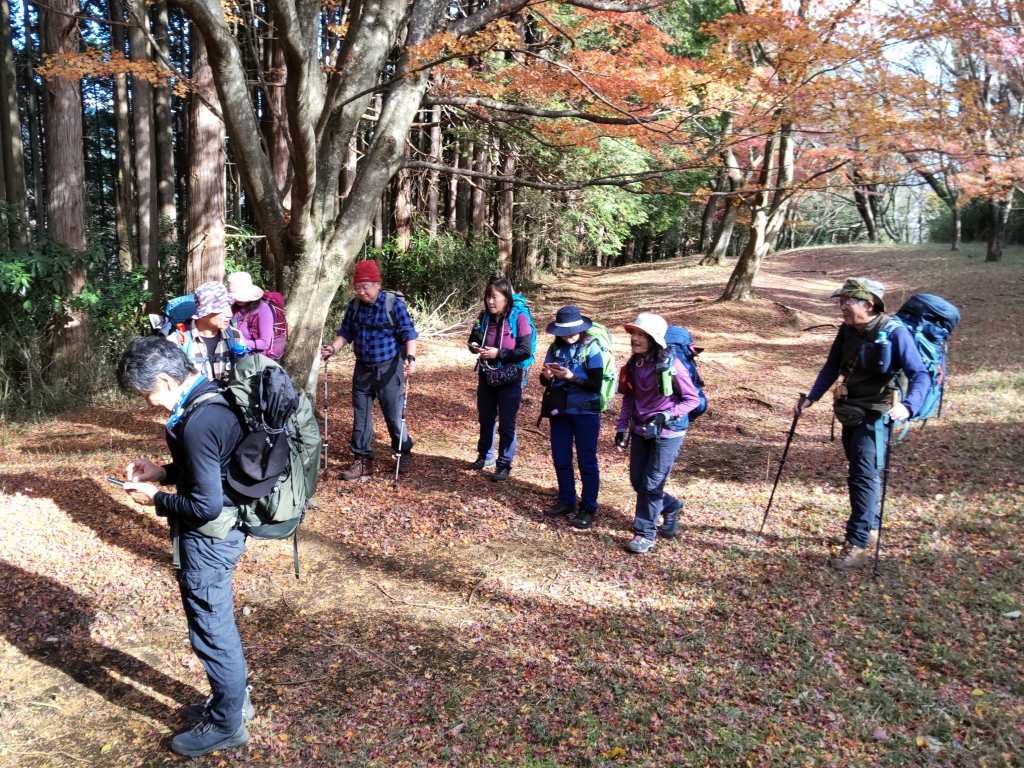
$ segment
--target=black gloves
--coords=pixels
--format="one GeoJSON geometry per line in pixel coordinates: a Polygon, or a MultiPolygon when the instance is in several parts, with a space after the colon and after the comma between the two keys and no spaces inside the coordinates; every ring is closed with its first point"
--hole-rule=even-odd
{"type": "Polygon", "coordinates": [[[625,448],[627,440],[627,435],[626,431],[616,431],[614,442],[616,447],[621,448],[625,448]]]}

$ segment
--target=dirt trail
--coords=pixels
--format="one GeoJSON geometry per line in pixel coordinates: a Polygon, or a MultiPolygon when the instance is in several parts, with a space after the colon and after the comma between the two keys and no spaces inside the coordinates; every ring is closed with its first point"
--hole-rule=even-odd
{"type": "MultiPolygon", "coordinates": [[[[475,381],[462,339],[424,341],[408,406],[417,470],[393,493],[378,419],[379,475],[363,485],[345,485],[336,477],[348,455],[350,361],[331,365],[331,466],[303,527],[303,580],[292,578],[289,545],[252,542],[236,574],[237,607],[258,713],[248,748],[201,761],[202,765],[462,765],[737,764],[868,763],[934,754],[957,766],[1020,750],[1024,694],[1019,623],[1008,616],[1021,606],[1019,543],[1024,339],[1019,328],[1024,262],[1016,253],[997,266],[931,249],[857,247],[793,251],[770,259],[755,285],[757,298],[742,304],[715,302],[729,269],[696,267],[691,260],[577,272],[542,286],[533,302],[542,356],[546,326],[559,306],[571,302],[612,330],[618,365],[628,347],[622,325],[641,311],[658,311],[695,334],[711,410],[692,427],[669,486],[685,501],[682,536],[640,559],[626,555],[634,504],[624,459],[610,447],[617,410],[603,416],[599,524],[583,534],[539,515],[555,494],[545,427],[534,428],[540,397],[535,371],[524,396],[513,481],[500,487],[464,468],[476,455],[475,381]],[[865,576],[839,577],[822,567],[845,518],[845,470],[838,444],[829,443],[829,409],[816,407],[802,420],[763,546],[752,544],[798,391],[807,391],[834,335],[836,315],[828,294],[849,274],[867,274],[885,283],[891,309],[916,290],[945,295],[965,312],[951,355],[952,382],[943,420],[901,443],[892,491],[884,586],[874,587],[865,576]],[[864,664],[885,652],[885,681],[864,664]]],[[[164,523],[102,481],[137,456],[162,457],[161,419],[135,402],[117,401],[34,425],[8,425],[0,431],[0,563],[3,640],[0,646],[0,765],[165,765],[170,734],[182,728],[175,708],[205,695],[205,678],[189,650],[172,577],[164,523]]]]}

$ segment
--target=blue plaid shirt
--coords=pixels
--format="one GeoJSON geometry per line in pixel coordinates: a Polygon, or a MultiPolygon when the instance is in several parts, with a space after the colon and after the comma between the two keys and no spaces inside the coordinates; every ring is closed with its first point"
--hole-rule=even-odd
{"type": "Polygon", "coordinates": [[[354,354],[358,362],[369,365],[379,365],[392,359],[398,352],[398,345],[419,338],[405,304],[396,295],[393,305],[396,326],[392,329],[387,316],[385,302],[385,291],[381,290],[376,301],[372,304],[366,304],[356,298],[347,310],[337,334],[353,345],[354,354]]]}

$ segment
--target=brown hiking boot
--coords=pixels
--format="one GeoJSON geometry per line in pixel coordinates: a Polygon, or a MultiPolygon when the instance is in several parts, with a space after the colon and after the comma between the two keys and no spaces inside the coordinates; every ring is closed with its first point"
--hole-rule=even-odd
{"type": "Polygon", "coordinates": [[[355,461],[351,467],[341,473],[341,478],[346,481],[355,481],[372,476],[373,472],[373,458],[365,456],[356,456],[355,461]]]}
{"type": "Polygon", "coordinates": [[[398,469],[399,475],[404,475],[413,471],[414,467],[413,455],[410,453],[402,455],[398,469]]]}
{"type": "Polygon", "coordinates": [[[868,549],[858,547],[846,540],[839,554],[831,560],[831,566],[839,570],[851,570],[865,566],[872,560],[868,549]]]}
{"type": "MultiPolygon", "coordinates": [[[[869,531],[869,541],[867,547],[869,549],[874,549],[877,544],[879,536],[879,531],[877,529],[869,531]]],[[[845,542],[845,537],[836,536],[830,539],[829,543],[841,547],[845,542]]]]}

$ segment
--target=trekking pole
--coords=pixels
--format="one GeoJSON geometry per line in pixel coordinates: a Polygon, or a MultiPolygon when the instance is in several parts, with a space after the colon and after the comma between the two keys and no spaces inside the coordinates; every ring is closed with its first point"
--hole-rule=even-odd
{"type": "MultiPolygon", "coordinates": [[[[890,461],[892,438],[894,423],[890,418],[886,427],[887,431],[885,447],[885,455],[879,511],[879,521],[878,538],[876,542],[876,551],[873,572],[873,580],[877,581],[879,577],[880,550],[884,509],[887,487],[890,471],[890,461]]],[[[893,407],[898,404],[899,394],[893,391],[893,407]]]]}
{"type": "Polygon", "coordinates": [[[405,381],[400,434],[398,449],[396,453],[397,457],[395,475],[393,485],[394,490],[399,487],[399,474],[402,455],[402,449],[406,428],[406,410],[409,388],[409,376],[405,376],[405,381]]]}
{"type": "Polygon", "coordinates": [[[328,451],[328,369],[329,357],[324,359],[324,427],[323,450],[323,472],[327,473],[328,451]]]}
{"type": "MultiPolygon", "coordinates": [[[[758,533],[755,542],[763,542],[762,535],[774,497],[787,457],[791,442],[794,436],[796,426],[801,412],[799,408],[794,416],[787,440],[767,507],[758,533]]],[[[799,398],[798,405],[802,405],[807,396],[805,393],[799,393],[799,398]]]]}

